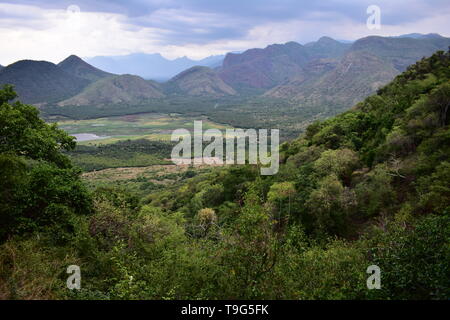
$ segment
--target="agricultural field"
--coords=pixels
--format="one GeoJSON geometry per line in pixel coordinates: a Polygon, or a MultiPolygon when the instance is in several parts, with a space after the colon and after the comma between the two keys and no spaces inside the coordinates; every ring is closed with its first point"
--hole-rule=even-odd
{"type": "Polygon", "coordinates": [[[140,114],[107,117],[95,119],[83,120],[62,120],[58,121],[59,127],[76,137],[79,145],[100,145],[109,144],[125,140],[136,140],[141,139],[161,141],[169,141],[173,130],[181,128],[192,129],[195,120],[203,120],[203,130],[215,128],[220,129],[232,128],[230,126],[218,124],[209,120],[203,116],[193,117],[176,114],[146,113],[140,114]]]}

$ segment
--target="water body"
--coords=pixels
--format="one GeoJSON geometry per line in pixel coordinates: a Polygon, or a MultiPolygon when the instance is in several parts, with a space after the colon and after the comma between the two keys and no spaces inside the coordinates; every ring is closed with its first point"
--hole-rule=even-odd
{"type": "Polygon", "coordinates": [[[70,135],[75,137],[78,142],[86,141],[99,140],[110,138],[110,136],[99,136],[95,134],[87,133],[82,133],[78,134],[70,134],[70,135]]]}

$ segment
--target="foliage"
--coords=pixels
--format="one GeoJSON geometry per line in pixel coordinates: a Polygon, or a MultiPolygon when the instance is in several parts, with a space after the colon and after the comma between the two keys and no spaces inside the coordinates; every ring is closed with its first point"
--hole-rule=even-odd
{"type": "Polygon", "coordinates": [[[2,197],[0,201],[0,241],[13,234],[19,234],[44,228],[58,228],[54,230],[61,240],[67,237],[66,233],[72,229],[73,215],[89,213],[90,209],[90,199],[85,187],[79,177],[80,171],[72,166],[68,158],[61,151],[73,149],[75,145],[73,139],[55,125],[49,125],[39,118],[37,108],[17,102],[11,104],[7,102],[16,96],[11,87],[7,86],[0,92],[1,101],[0,110],[0,147],[1,179],[0,184],[2,197]]]}

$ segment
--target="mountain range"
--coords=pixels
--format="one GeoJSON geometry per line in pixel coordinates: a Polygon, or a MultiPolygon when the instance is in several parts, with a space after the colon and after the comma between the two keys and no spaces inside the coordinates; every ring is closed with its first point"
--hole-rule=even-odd
{"type": "MultiPolygon", "coordinates": [[[[425,35],[414,34],[398,37],[387,37],[371,36],[360,39],[352,43],[346,43],[326,37],[304,45],[294,42],[271,45],[263,49],[250,49],[241,53],[228,53],[223,60],[221,56],[212,57],[202,60],[202,64],[209,64],[216,67],[200,66],[191,66],[183,70],[168,81],[161,83],[133,74],[115,74],[107,71],[115,70],[120,71],[128,61],[134,61],[127,69],[152,73],[158,72],[167,60],[159,55],[145,55],[141,54],[118,57],[95,57],[87,62],[73,55],[58,64],[42,61],[22,60],[0,69],[0,85],[8,83],[14,85],[22,101],[35,104],[50,104],[62,106],[106,106],[113,104],[140,105],[151,99],[161,99],[174,96],[219,98],[235,96],[239,97],[258,96],[285,99],[295,102],[300,107],[329,106],[333,108],[351,107],[355,103],[374,92],[416,61],[428,56],[439,50],[446,50],[450,45],[450,39],[434,34],[425,35]],[[90,64],[94,61],[109,61],[111,68],[100,69],[90,64]]],[[[180,58],[165,71],[172,71],[194,62],[186,58],[180,58]]]]}
{"type": "Polygon", "coordinates": [[[373,36],[362,38],[351,44],[343,43],[324,36],[316,42],[305,45],[291,42],[281,45],[271,45],[264,49],[254,49],[248,50],[241,54],[228,54],[224,60],[223,66],[218,72],[220,77],[234,89],[242,91],[248,88],[260,90],[267,97],[290,99],[296,101],[301,105],[311,106],[324,104],[349,106],[369,95],[401,73],[410,65],[424,57],[429,56],[439,50],[446,50],[450,45],[450,39],[436,35],[427,35],[420,37],[412,37],[408,36],[396,38],[373,36]]]}

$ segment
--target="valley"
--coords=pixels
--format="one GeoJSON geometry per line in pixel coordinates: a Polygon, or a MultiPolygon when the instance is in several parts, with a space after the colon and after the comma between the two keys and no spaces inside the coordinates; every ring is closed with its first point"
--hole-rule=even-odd
{"type": "MultiPolygon", "coordinates": [[[[263,48],[252,48],[239,53],[229,53],[223,57],[207,59],[198,66],[192,66],[193,61],[179,64],[174,70],[183,66],[187,68],[169,79],[161,82],[140,77],[145,70],[137,72],[136,66],[140,63],[145,69],[151,61],[162,60],[161,56],[128,56],[123,60],[117,57],[101,57],[89,60],[98,62],[97,66],[109,66],[108,71],[120,70],[121,74],[115,74],[98,69],[73,54],[57,64],[44,61],[22,60],[2,68],[0,72],[0,84],[13,84],[21,101],[34,104],[39,107],[42,117],[49,121],[62,120],[67,126],[74,120],[74,134],[89,133],[106,137],[103,143],[120,140],[128,136],[131,140],[147,135],[153,138],[164,138],[164,125],[158,133],[156,128],[142,127],[154,131],[145,134],[137,127],[130,125],[119,128],[111,123],[102,130],[87,129],[79,131],[75,124],[76,120],[89,120],[150,113],[163,114],[176,113],[188,118],[207,119],[212,122],[243,128],[279,128],[283,141],[295,138],[313,122],[334,116],[353,107],[361,100],[377,91],[412,64],[438,50],[446,50],[450,44],[450,39],[436,34],[430,34],[419,37],[410,34],[400,37],[368,36],[347,44],[327,37],[303,45],[293,41],[282,44],[273,44],[263,48]],[[127,62],[131,66],[126,70],[127,62]],[[118,69],[111,68],[116,64],[118,69]]],[[[178,121],[172,118],[175,127],[178,121]]]]}

